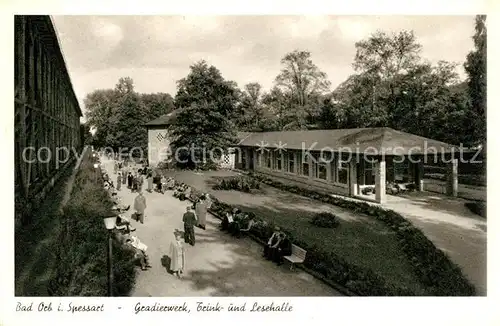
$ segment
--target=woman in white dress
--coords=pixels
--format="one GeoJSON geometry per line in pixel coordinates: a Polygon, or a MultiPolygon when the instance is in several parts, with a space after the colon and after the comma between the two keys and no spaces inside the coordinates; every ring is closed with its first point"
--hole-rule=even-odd
{"type": "Polygon", "coordinates": [[[185,254],[183,244],[181,240],[180,232],[175,232],[175,240],[171,243],[170,248],[170,270],[175,273],[177,277],[181,278],[184,271],[185,263],[185,254]]]}

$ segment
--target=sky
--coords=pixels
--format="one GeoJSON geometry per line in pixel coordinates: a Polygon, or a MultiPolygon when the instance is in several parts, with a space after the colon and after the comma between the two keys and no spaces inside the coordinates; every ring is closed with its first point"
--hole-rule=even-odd
{"type": "Polygon", "coordinates": [[[265,90],[270,88],[281,67],[280,60],[287,53],[296,49],[310,51],[313,62],[327,74],[333,89],[354,73],[352,65],[355,54],[355,43],[366,38],[378,30],[390,33],[412,29],[422,47],[422,57],[433,63],[442,60],[460,63],[458,71],[461,76],[465,76],[462,65],[468,52],[473,50],[474,16],[393,16],[52,16],[75,91],[84,111],[83,98],[95,89],[114,88],[119,78],[128,76],[133,79],[136,91],[143,93],[164,92],[176,96],[176,81],[188,75],[190,65],[202,59],[218,68],[225,79],[236,81],[241,88],[248,82],[259,82],[265,90]]]}

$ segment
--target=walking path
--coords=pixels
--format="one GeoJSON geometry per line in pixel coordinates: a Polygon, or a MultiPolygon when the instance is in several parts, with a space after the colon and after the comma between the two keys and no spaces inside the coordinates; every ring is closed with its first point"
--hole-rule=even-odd
{"type": "MultiPolygon", "coordinates": [[[[147,271],[139,271],[132,296],[152,297],[175,296],[341,296],[338,292],[300,269],[289,270],[286,265],[278,266],[261,258],[262,247],[250,239],[246,238],[236,239],[218,230],[219,220],[208,214],[206,230],[195,228],[196,243],[194,247],[186,244],[186,270],[183,278],[179,279],[167,272],[166,259],[176,229],[183,230],[182,216],[190,202],[180,201],[172,196],[172,191],[164,194],[144,192],[147,202],[144,224],[132,221],[132,226],[136,228],[135,235],[148,246],[147,252],[153,267],[147,271]]],[[[123,203],[132,205],[127,217],[132,213],[133,201],[136,195],[132,193],[124,186],[118,193],[123,203]]],[[[110,176],[116,184],[112,161],[102,157],[102,163],[110,176]]]]}
{"type": "Polygon", "coordinates": [[[465,275],[476,287],[479,295],[486,295],[487,287],[487,223],[485,219],[470,212],[464,205],[466,201],[458,198],[452,198],[442,195],[425,192],[415,193],[407,197],[395,197],[395,200],[388,201],[384,206],[394,210],[406,217],[417,227],[421,229],[424,233],[435,245],[446,253],[462,270],[465,275]]]}
{"type": "MultiPolygon", "coordinates": [[[[487,223],[485,219],[469,211],[465,206],[466,200],[459,198],[452,198],[444,195],[424,191],[398,196],[388,195],[387,203],[380,206],[396,211],[408,219],[426,235],[435,245],[449,256],[451,260],[461,268],[463,273],[476,288],[479,295],[486,295],[487,291],[487,223]]],[[[337,195],[331,195],[354,201],[361,201],[363,200],[337,195]]],[[[381,205],[375,203],[371,205],[381,205]]]]}

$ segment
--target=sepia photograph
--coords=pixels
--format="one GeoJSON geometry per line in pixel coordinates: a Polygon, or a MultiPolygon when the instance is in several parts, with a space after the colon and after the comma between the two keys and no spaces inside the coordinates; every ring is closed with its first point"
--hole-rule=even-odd
{"type": "MultiPolygon", "coordinates": [[[[470,297],[487,295],[486,159],[487,15],[389,15],[385,16],[323,15],[102,16],[98,15],[14,15],[14,113],[15,297],[470,297]]],[[[287,311],[288,303],[271,307],[276,311],[287,311]]]]}

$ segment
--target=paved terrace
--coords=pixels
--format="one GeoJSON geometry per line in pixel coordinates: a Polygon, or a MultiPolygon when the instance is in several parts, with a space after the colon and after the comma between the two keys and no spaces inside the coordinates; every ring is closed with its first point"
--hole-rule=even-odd
{"type": "MultiPolygon", "coordinates": [[[[132,296],[148,297],[185,296],[340,296],[341,294],[309,274],[299,269],[290,272],[287,265],[277,266],[261,257],[262,247],[249,238],[236,239],[218,230],[219,220],[211,215],[207,216],[207,230],[195,229],[196,243],[194,247],[186,244],[186,268],[184,278],[180,279],[168,273],[166,266],[170,243],[174,238],[175,229],[183,230],[182,216],[189,201],[182,202],[172,196],[171,191],[164,194],[144,192],[147,202],[146,217],[143,225],[132,220],[132,225],[137,228],[135,235],[148,246],[147,252],[151,260],[152,268],[147,271],[139,271],[132,296]]],[[[118,194],[122,199],[124,204],[132,204],[136,194],[132,194],[127,188],[122,187],[118,194]]],[[[116,179],[113,174],[112,161],[102,157],[102,162],[111,178],[116,179]]],[[[132,207],[126,216],[130,217],[132,207]]]]}

